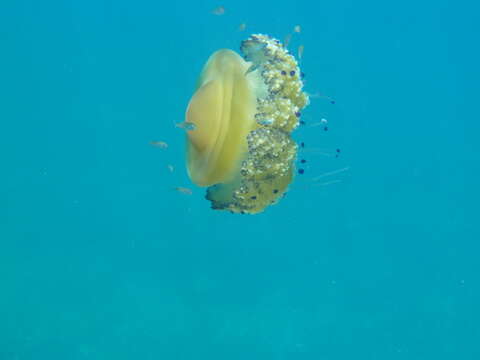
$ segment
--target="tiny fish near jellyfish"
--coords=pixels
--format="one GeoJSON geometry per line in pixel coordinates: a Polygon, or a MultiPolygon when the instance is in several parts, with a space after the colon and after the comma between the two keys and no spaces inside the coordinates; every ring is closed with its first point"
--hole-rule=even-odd
{"type": "Polygon", "coordinates": [[[268,206],[277,202],[285,193],[294,176],[294,164],[298,147],[291,137],[291,133],[299,124],[300,111],[309,103],[308,95],[302,91],[303,83],[297,61],[279,41],[266,35],[256,34],[241,43],[241,51],[244,58],[232,50],[222,49],[211,55],[201,73],[196,91],[188,104],[185,121],[194,125],[194,129],[187,132],[187,171],[192,181],[199,186],[208,187],[206,198],[211,201],[213,209],[226,210],[236,213],[246,213],[253,214],[261,212],[268,206]]]}

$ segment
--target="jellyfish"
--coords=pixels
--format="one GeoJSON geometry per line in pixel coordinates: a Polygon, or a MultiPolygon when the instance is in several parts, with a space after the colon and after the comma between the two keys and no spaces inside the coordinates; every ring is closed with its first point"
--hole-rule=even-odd
{"type": "Polygon", "coordinates": [[[213,209],[245,214],[257,214],[283,197],[294,177],[294,165],[298,146],[291,137],[291,133],[299,124],[300,111],[309,103],[308,95],[302,91],[303,85],[301,74],[297,61],[279,41],[267,35],[256,34],[241,42],[241,56],[232,50],[222,49],[212,54],[201,72],[196,89],[187,107],[185,121],[195,126],[186,130],[186,164],[189,177],[196,185],[207,188],[206,198],[211,201],[213,209]]]}

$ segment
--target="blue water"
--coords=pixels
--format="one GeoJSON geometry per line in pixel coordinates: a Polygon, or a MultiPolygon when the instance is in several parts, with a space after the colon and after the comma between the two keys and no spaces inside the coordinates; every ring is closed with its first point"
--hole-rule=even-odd
{"type": "Polygon", "coordinates": [[[414,1],[193,1],[178,2],[107,0],[63,1],[3,0],[0,7],[0,360],[137,359],[326,359],[480,359],[480,284],[478,212],[480,167],[478,141],[480,135],[478,17],[480,7],[473,1],[436,0],[414,1]],[[283,39],[298,24],[303,31],[293,36],[291,47],[306,46],[301,66],[306,74],[306,91],[332,96],[337,104],[316,97],[303,113],[307,125],[328,118],[329,131],[307,126],[296,131],[295,138],[313,150],[300,155],[308,160],[305,174],[298,176],[285,199],[258,215],[235,215],[211,210],[203,190],[190,183],[184,167],[184,133],[172,124],[181,121],[202,65],[213,51],[225,47],[237,50],[241,40],[258,31],[283,39]],[[167,141],[168,150],[151,147],[150,140],[167,141]],[[346,171],[313,181],[313,177],[347,167],[346,171]],[[320,155],[318,149],[329,152],[341,149],[339,158],[320,155]],[[179,185],[193,189],[191,196],[172,190],[179,185]],[[210,12],[223,4],[226,14],[217,17],[210,12]],[[246,31],[238,32],[239,24],[246,23],[246,31]]]}

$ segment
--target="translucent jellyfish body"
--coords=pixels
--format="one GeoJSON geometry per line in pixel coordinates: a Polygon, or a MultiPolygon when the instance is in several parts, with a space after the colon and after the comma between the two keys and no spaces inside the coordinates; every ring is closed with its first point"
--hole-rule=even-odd
{"type": "Polygon", "coordinates": [[[297,145],[291,138],[291,133],[299,124],[300,111],[308,104],[308,95],[302,91],[303,83],[297,61],[278,40],[265,35],[257,34],[242,42],[241,48],[244,58],[230,50],[220,50],[211,55],[201,73],[196,91],[189,103],[186,113],[186,122],[194,124],[194,130],[187,130],[187,168],[189,176],[196,185],[207,187],[207,199],[211,201],[213,209],[226,210],[236,213],[259,213],[284,195],[294,176],[294,162],[297,151],[297,145]]]}

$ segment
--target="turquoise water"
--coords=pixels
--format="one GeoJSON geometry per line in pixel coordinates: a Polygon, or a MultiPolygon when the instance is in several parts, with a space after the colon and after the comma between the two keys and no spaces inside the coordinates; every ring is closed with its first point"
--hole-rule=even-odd
{"type": "Polygon", "coordinates": [[[0,360],[133,359],[480,359],[480,311],[478,203],[479,65],[477,4],[466,1],[279,1],[251,2],[63,1],[6,0],[0,4],[0,154],[0,360]],[[237,50],[241,40],[258,31],[283,39],[297,24],[303,29],[292,37],[291,49],[305,45],[302,67],[306,74],[306,91],[330,95],[337,103],[314,97],[303,115],[307,125],[295,132],[295,139],[305,142],[306,173],[297,177],[286,198],[260,215],[244,216],[212,211],[203,190],[190,183],[184,168],[184,133],[172,124],[181,121],[200,69],[212,51],[225,47],[237,50]],[[311,178],[343,168],[349,169],[314,182],[311,178]],[[150,140],[167,141],[168,150],[151,147],[150,140]],[[328,132],[310,125],[328,118],[328,132]],[[190,196],[172,190],[179,185],[193,189],[190,196]],[[217,17],[210,12],[221,4],[226,14],[217,17]],[[338,149],[342,149],[339,157],[321,155],[338,149]]]}

